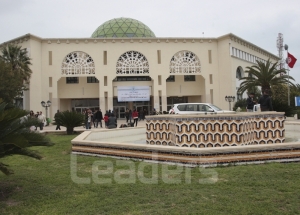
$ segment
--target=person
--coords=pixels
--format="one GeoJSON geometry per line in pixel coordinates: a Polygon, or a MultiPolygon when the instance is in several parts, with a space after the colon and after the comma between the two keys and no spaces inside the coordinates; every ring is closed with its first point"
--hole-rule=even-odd
{"type": "Polygon", "coordinates": [[[44,124],[46,122],[46,118],[42,113],[42,111],[40,111],[38,116],[40,128],[40,130],[43,130],[44,124]]]}
{"type": "Polygon", "coordinates": [[[61,130],[60,125],[58,121],[59,114],[60,114],[59,110],[58,109],[56,114],[55,112],[54,118],[57,125],[56,126],[56,130],[61,130]]]}
{"type": "Polygon", "coordinates": [[[100,109],[96,112],[95,116],[96,122],[96,128],[98,128],[98,122],[100,125],[102,129],[102,123],[103,115],[101,111],[101,109],[100,109]]]}
{"type": "Polygon", "coordinates": [[[107,129],[108,125],[109,117],[108,118],[108,113],[106,113],[104,117],[105,126],[107,129]]]}
{"type": "Polygon", "coordinates": [[[117,128],[117,119],[113,113],[112,112],[108,120],[108,124],[107,122],[108,126],[107,127],[108,129],[117,128]]]}
{"type": "Polygon", "coordinates": [[[29,118],[36,118],[34,112],[31,110],[29,114],[29,118]]]}
{"type": "Polygon", "coordinates": [[[84,109],[86,110],[83,112],[85,119],[85,128],[88,129],[89,129],[88,122],[88,109],[84,109]]]}
{"type": "Polygon", "coordinates": [[[138,118],[138,113],[135,108],[134,111],[132,113],[132,117],[134,121],[134,122],[136,125],[137,128],[138,118]]]}
{"type": "MultiPolygon", "coordinates": [[[[95,129],[96,126],[96,117],[95,116],[96,112],[93,112],[91,109],[91,125],[95,126],[94,127],[95,129]]],[[[91,127],[93,126],[89,126],[91,127]]]]}
{"type": "Polygon", "coordinates": [[[273,111],[273,108],[271,99],[269,95],[269,91],[268,90],[264,90],[263,95],[259,100],[260,107],[261,111],[273,111]]]}
{"type": "Polygon", "coordinates": [[[129,119],[129,109],[127,107],[125,114],[126,119],[126,123],[128,123],[129,119]]]}
{"type": "Polygon", "coordinates": [[[131,124],[132,118],[132,111],[133,110],[129,109],[129,120],[131,124]]]}
{"type": "Polygon", "coordinates": [[[86,129],[91,129],[92,117],[93,115],[91,110],[89,108],[88,113],[88,122],[87,120],[88,128],[86,129]]]}
{"type": "Polygon", "coordinates": [[[247,101],[247,108],[246,106],[247,112],[253,112],[253,108],[255,104],[254,97],[254,93],[250,93],[246,101],[247,101]]]}

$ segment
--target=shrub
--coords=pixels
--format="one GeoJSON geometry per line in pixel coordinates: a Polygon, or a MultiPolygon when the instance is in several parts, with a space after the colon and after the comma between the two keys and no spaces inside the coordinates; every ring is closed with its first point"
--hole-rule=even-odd
{"type": "Polygon", "coordinates": [[[246,109],[247,104],[246,99],[242,99],[238,100],[235,104],[233,108],[233,111],[237,111],[236,110],[239,106],[242,110],[243,111],[247,110],[246,109]]]}
{"type": "MultiPolygon", "coordinates": [[[[29,156],[37,159],[41,159],[43,157],[34,151],[29,149],[30,147],[35,146],[48,146],[52,145],[44,135],[37,132],[31,131],[30,128],[33,125],[37,125],[38,123],[37,119],[26,118],[28,112],[14,107],[10,107],[5,103],[1,102],[0,105],[0,160],[5,157],[10,156],[15,154],[29,156]]],[[[5,164],[0,161],[0,171],[7,175],[11,174],[14,172],[5,164]]]]}
{"type": "Polygon", "coordinates": [[[274,99],[273,101],[272,99],[273,110],[279,112],[285,112],[285,116],[290,117],[297,113],[297,109],[296,108],[292,106],[287,106],[289,105],[285,102],[279,101],[281,100],[274,99]]]}
{"type": "Polygon", "coordinates": [[[80,113],[78,113],[74,111],[62,111],[64,112],[60,112],[56,118],[56,121],[52,124],[56,125],[58,124],[67,128],[67,134],[73,134],[74,132],[74,127],[82,126],[84,123],[84,115],[80,113]]]}

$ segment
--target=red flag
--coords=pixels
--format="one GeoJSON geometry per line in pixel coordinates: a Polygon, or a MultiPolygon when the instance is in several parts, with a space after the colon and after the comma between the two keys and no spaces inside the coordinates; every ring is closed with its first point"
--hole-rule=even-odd
{"type": "Polygon", "coordinates": [[[292,68],[293,68],[297,60],[295,57],[288,52],[288,56],[287,61],[289,67],[292,68]]]}

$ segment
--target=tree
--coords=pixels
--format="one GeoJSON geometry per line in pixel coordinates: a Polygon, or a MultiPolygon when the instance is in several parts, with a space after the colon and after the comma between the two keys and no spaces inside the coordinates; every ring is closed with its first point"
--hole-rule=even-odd
{"type": "MultiPolygon", "coordinates": [[[[45,135],[30,130],[30,126],[38,124],[37,119],[27,119],[28,112],[14,107],[10,108],[7,108],[8,105],[3,102],[0,105],[0,159],[4,158],[4,157],[13,155],[15,154],[29,156],[37,159],[41,159],[43,157],[34,151],[29,149],[29,147],[36,146],[48,146],[52,145],[48,140],[45,135]]],[[[0,163],[0,171],[7,175],[14,173],[9,167],[9,166],[1,162],[0,163]]]]}
{"type": "Polygon", "coordinates": [[[26,49],[23,49],[19,46],[9,44],[3,48],[2,48],[0,56],[0,84],[1,82],[0,91],[0,96],[4,101],[8,103],[12,103],[13,99],[22,95],[23,91],[28,89],[27,85],[28,86],[31,75],[32,72],[30,68],[31,62],[26,49]]]}
{"type": "Polygon", "coordinates": [[[56,118],[54,119],[57,120],[53,124],[57,125],[58,124],[67,128],[67,134],[73,134],[74,130],[75,127],[82,126],[84,123],[85,119],[83,114],[75,112],[76,111],[67,111],[60,112],[56,118]]]}
{"type": "Polygon", "coordinates": [[[248,77],[244,77],[240,79],[240,80],[244,81],[240,84],[238,91],[239,94],[243,94],[247,89],[251,89],[253,87],[261,87],[262,92],[266,90],[270,90],[273,86],[275,86],[279,84],[288,84],[292,86],[294,86],[294,84],[290,81],[295,79],[294,78],[288,75],[286,75],[286,70],[284,69],[277,69],[278,65],[278,62],[277,62],[273,64],[272,63],[269,58],[266,63],[260,61],[256,61],[257,63],[258,64],[250,67],[246,67],[247,70],[245,72],[249,74],[248,77]]]}

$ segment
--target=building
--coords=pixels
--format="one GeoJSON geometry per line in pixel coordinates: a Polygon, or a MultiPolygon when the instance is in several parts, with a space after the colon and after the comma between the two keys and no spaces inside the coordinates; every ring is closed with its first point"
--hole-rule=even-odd
{"type": "Polygon", "coordinates": [[[145,25],[139,21],[127,18],[120,18],[107,21],[96,29],[90,38],[42,38],[29,34],[16,38],[1,44],[0,46],[4,46],[9,43],[14,43],[26,48],[32,60],[32,75],[29,88],[31,90],[25,92],[22,101],[24,109],[37,111],[42,109],[40,102],[50,100],[52,104],[49,111],[52,118],[57,109],[82,111],[86,107],[105,110],[112,109],[122,118],[126,108],[142,108],[149,111],[155,108],[166,112],[174,103],[189,102],[205,102],[212,103],[224,109],[228,109],[228,104],[224,99],[226,95],[240,97],[237,93],[237,88],[240,84],[238,78],[245,76],[245,67],[255,65],[256,60],[266,61],[270,58],[274,62],[280,60],[277,56],[231,33],[226,35],[215,38],[194,37],[192,38],[158,37],[145,25]],[[118,101],[118,90],[123,87],[134,88],[143,87],[149,87],[149,99],[145,101],[118,101]]]}

